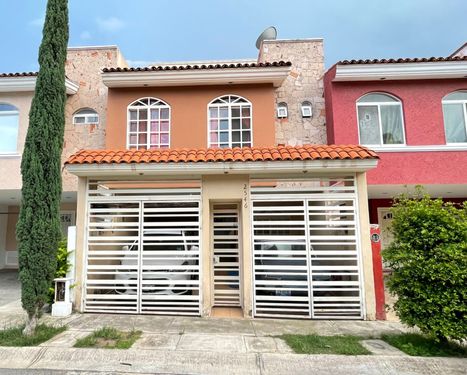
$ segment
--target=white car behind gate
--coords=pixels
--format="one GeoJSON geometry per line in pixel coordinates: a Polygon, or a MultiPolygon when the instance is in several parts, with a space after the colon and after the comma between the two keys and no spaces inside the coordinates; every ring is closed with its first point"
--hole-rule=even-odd
{"type": "MultiPolygon", "coordinates": [[[[196,254],[189,252],[196,252],[199,250],[198,246],[191,245],[187,242],[185,231],[181,230],[156,230],[147,230],[142,233],[145,238],[155,236],[148,241],[143,241],[142,250],[142,255],[140,258],[130,252],[138,252],[138,240],[136,240],[129,246],[125,246],[121,249],[128,252],[121,261],[121,266],[128,266],[134,269],[138,267],[138,258],[144,265],[144,269],[140,263],[139,267],[142,267],[141,276],[142,280],[166,281],[166,283],[144,284],[143,294],[174,295],[178,295],[187,293],[177,281],[191,280],[191,273],[186,269],[180,269],[180,266],[186,266],[193,265],[197,262],[193,258],[196,254]],[[165,255],[161,256],[157,256],[157,251],[173,251],[173,255],[169,256],[165,255]],[[173,235],[174,241],[166,245],[164,240],[158,240],[158,237],[171,238],[173,235]],[[145,251],[152,252],[151,256],[145,257],[145,251]],[[184,253],[178,256],[177,252],[184,253]]],[[[116,275],[116,279],[121,281],[118,285],[123,285],[124,290],[116,288],[116,292],[120,294],[137,294],[137,290],[134,283],[135,278],[127,270],[123,270],[116,275]]]]}

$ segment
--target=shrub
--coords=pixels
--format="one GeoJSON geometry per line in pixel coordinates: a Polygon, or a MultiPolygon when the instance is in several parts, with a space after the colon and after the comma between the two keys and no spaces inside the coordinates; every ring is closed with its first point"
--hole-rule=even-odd
{"type": "Polygon", "coordinates": [[[392,209],[393,216],[392,229],[395,241],[383,252],[383,257],[393,271],[388,280],[388,290],[399,298],[393,307],[402,322],[410,326],[416,326],[423,332],[439,340],[456,339],[465,339],[467,335],[467,322],[466,318],[467,304],[467,201],[460,207],[450,203],[445,203],[440,199],[432,199],[419,187],[414,198],[405,194],[398,196],[392,209]]]}
{"type": "MultiPolygon", "coordinates": [[[[63,238],[60,242],[58,247],[56,256],[57,266],[54,276],[54,278],[64,278],[67,274],[70,269],[71,265],[72,264],[68,261],[68,257],[71,252],[68,252],[67,247],[67,239],[63,238]]],[[[49,303],[53,303],[54,301],[55,284],[53,281],[49,289],[49,303]]]]}

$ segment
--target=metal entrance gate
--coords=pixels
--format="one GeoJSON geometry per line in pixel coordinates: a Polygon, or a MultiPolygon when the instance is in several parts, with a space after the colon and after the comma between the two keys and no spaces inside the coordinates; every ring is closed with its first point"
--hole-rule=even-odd
{"type": "Polygon", "coordinates": [[[212,237],[213,249],[213,276],[214,306],[241,306],[240,291],[240,239],[239,210],[237,204],[217,204],[213,206],[212,215],[212,223],[213,233],[212,237]]]}
{"type": "Polygon", "coordinates": [[[122,182],[99,182],[89,183],[87,225],[88,229],[86,263],[86,275],[84,289],[84,310],[88,312],[101,312],[196,315],[200,313],[200,187],[165,189],[154,183],[148,188],[141,187],[141,183],[131,189],[122,182]]]}
{"type": "Polygon", "coordinates": [[[353,177],[286,182],[282,181],[258,184],[252,183],[252,213],[254,292],[254,315],[260,317],[330,318],[357,319],[363,318],[359,249],[357,231],[356,195],[353,177]]]}

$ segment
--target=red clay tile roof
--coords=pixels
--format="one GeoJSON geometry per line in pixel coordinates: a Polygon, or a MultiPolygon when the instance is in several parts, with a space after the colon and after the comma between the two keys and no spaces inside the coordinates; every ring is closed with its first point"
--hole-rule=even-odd
{"type": "Polygon", "coordinates": [[[341,65],[366,64],[377,64],[400,63],[408,63],[431,62],[436,62],[459,61],[467,61],[467,56],[459,57],[450,56],[448,57],[440,57],[418,58],[401,58],[393,59],[395,58],[385,59],[365,59],[367,60],[362,59],[358,60],[346,60],[340,61],[336,64],[341,65]]]}
{"type": "Polygon", "coordinates": [[[189,65],[165,65],[159,66],[137,67],[123,67],[125,68],[117,67],[105,68],[102,70],[104,73],[121,72],[159,71],[180,70],[198,70],[221,69],[244,68],[257,68],[278,67],[291,66],[292,62],[278,61],[276,62],[252,63],[242,63],[220,64],[211,64],[189,65]]]}
{"type": "Polygon", "coordinates": [[[38,74],[38,72],[17,72],[13,73],[0,73],[0,78],[9,77],[22,77],[37,76],[38,74]]]}
{"type": "Polygon", "coordinates": [[[229,148],[179,149],[126,150],[81,150],[69,157],[65,164],[87,164],[156,163],[216,162],[232,162],[237,161],[241,162],[262,161],[289,161],[309,160],[378,159],[377,153],[362,146],[354,145],[304,145],[294,147],[290,146],[229,148]]]}

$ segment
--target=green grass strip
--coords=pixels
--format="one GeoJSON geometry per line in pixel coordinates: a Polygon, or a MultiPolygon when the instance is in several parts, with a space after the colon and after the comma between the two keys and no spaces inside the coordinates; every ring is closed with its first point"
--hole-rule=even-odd
{"type": "Polygon", "coordinates": [[[434,339],[420,334],[412,333],[405,333],[403,334],[388,334],[382,335],[382,339],[391,345],[411,356],[434,357],[467,357],[467,347],[458,344],[453,342],[438,342],[434,339]]]}
{"type": "Polygon", "coordinates": [[[56,327],[48,326],[44,324],[41,324],[37,326],[34,334],[30,336],[24,336],[22,333],[24,326],[14,327],[3,330],[0,331],[0,346],[15,346],[19,347],[24,346],[35,346],[47,341],[58,334],[66,330],[67,328],[66,326],[56,327]]]}
{"type": "Polygon", "coordinates": [[[304,354],[332,354],[355,355],[364,355],[371,354],[371,352],[364,348],[360,343],[363,337],[345,335],[343,336],[329,336],[307,335],[302,335],[286,334],[278,337],[282,339],[293,349],[295,353],[304,354]]]}
{"type": "Polygon", "coordinates": [[[88,347],[95,348],[120,349],[127,349],[131,347],[137,339],[141,336],[142,332],[140,331],[130,331],[128,332],[120,331],[112,327],[104,327],[83,338],[77,340],[74,347],[79,348],[84,348],[88,347]]]}

